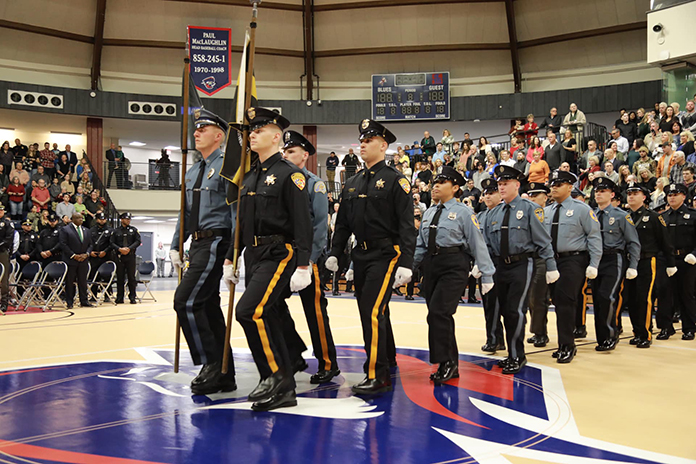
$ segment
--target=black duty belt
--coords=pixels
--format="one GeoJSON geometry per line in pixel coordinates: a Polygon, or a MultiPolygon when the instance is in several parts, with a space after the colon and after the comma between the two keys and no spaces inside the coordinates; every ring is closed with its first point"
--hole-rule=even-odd
{"type": "Polygon", "coordinates": [[[363,250],[381,249],[394,246],[393,240],[389,238],[384,238],[382,239],[377,239],[373,240],[361,241],[357,243],[357,247],[363,250]]]}
{"type": "Polygon", "coordinates": [[[461,245],[460,246],[448,247],[442,247],[436,246],[434,252],[430,253],[431,255],[446,254],[455,254],[460,253],[464,251],[464,247],[465,246],[461,245]]]}
{"type": "Polygon", "coordinates": [[[640,257],[641,261],[643,259],[651,259],[657,256],[657,254],[653,253],[645,252],[641,252],[640,257]]]}
{"type": "Polygon", "coordinates": [[[200,240],[217,236],[228,237],[230,236],[230,229],[210,229],[208,230],[203,230],[195,231],[192,236],[193,240],[200,240]]]}
{"type": "Polygon", "coordinates": [[[574,256],[578,256],[587,255],[589,251],[583,250],[581,251],[576,251],[560,252],[555,254],[555,258],[560,258],[574,256]]]}
{"type": "Polygon", "coordinates": [[[614,255],[623,254],[624,252],[624,250],[620,249],[604,249],[603,251],[603,255],[614,255]]]}
{"type": "Polygon", "coordinates": [[[673,251],[673,255],[676,256],[681,256],[686,255],[690,253],[690,250],[684,249],[678,249],[673,251]]]}
{"type": "Polygon", "coordinates": [[[511,255],[506,258],[502,258],[502,257],[499,258],[500,262],[504,263],[505,264],[510,264],[518,262],[528,258],[535,257],[535,253],[529,252],[527,253],[522,253],[514,255],[511,255]]]}
{"type": "Polygon", "coordinates": [[[255,247],[266,245],[289,242],[283,235],[270,235],[266,236],[254,236],[253,239],[252,246],[255,247]]]}

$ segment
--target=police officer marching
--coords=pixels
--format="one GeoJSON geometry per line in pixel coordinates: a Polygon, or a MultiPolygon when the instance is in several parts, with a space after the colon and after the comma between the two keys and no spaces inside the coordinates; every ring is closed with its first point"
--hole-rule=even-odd
{"type": "Polygon", "coordinates": [[[37,259],[38,253],[39,234],[32,230],[32,221],[26,219],[22,224],[19,234],[19,247],[15,254],[15,258],[20,267],[20,271],[30,262],[37,259]]]}
{"type": "Polygon", "coordinates": [[[570,363],[577,353],[574,330],[578,300],[586,279],[595,279],[602,255],[602,242],[599,224],[593,210],[585,203],[572,197],[573,186],[578,180],[574,174],[564,171],[554,171],[550,180],[550,194],[555,203],[545,208],[545,225],[551,237],[553,249],[560,276],[558,280],[551,288],[551,295],[555,308],[558,337],[558,349],[551,355],[560,363],[570,363]]]}
{"type": "Polygon", "coordinates": [[[413,202],[410,183],[400,172],[386,164],[384,159],[389,144],[396,142],[396,137],[380,123],[365,118],[359,125],[361,147],[360,154],[366,165],[366,169],[346,181],[341,197],[330,256],[325,267],[334,272],[338,270],[337,256],[341,254],[350,235],[354,233],[357,243],[352,253],[355,290],[362,326],[363,336],[367,358],[364,364],[365,378],[351,389],[357,395],[367,395],[390,391],[392,387],[389,370],[386,309],[391,296],[391,289],[400,287],[411,280],[416,237],[413,233],[413,202]]]}
{"type": "Polygon", "coordinates": [[[131,304],[136,304],[136,286],[137,282],[135,276],[136,263],[135,254],[137,248],[141,243],[141,239],[138,230],[134,227],[130,225],[131,221],[131,215],[128,211],[120,214],[120,218],[121,226],[115,229],[111,235],[111,246],[117,256],[117,291],[116,304],[124,304],[125,279],[127,275],[128,280],[129,298],[131,304]]]}
{"type": "MultiPolygon", "coordinates": [[[[533,336],[527,339],[527,343],[533,344],[537,348],[545,347],[549,341],[547,330],[548,302],[547,294],[548,288],[545,277],[546,269],[546,263],[543,258],[535,257],[535,272],[530,289],[529,296],[530,330],[533,336]]],[[[532,182],[528,184],[525,190],[529,198],[541,208],[545,208],[547,204],[548,195],[550,191],[549,187],[541,183],[532,182]]]]}
{"type": "Polygon", "coordinates": [[[38,254],[41,258],[41,262],[42,268],[55,261],[60,261],[61,257],[61,248],[59,232],[58,219],[57,215],[54,213],[50,213],[48,217],[49,227],[41,231],[39,235],[39,239],[38,254]]]}
{"type": "Polygon", "coordinates": [[[482,235],[477,218],[472,209],[459,202],[454,198],[461,195],[461,187],[465,184],[465,180],[454,168],[445,166],[434,180],[432,192],[433,205],[424,213],[416,244],[414,263],[414,269],[422,262],[423,274],[423,290],[428,310],[427,318],[429,335],[430,360],[431,364],[439,364],[437,371],[431,375],[431,380],[436,384],[441,384],[455,377],[459,377],[459,355],[455,333],[454,315],[457,309],[460,297],[467,285],[471,256],[482,274],[481,294],[486,295],[493,287],[493,277],[495,270],[482,235]]]}
{"type": "Polygon", "coordinates": [[[606,351],[613,350],[618,342],[619,335],[617,326],[617,322],[620,306],[620,296],[621,288],[624,277],[629,280],[635,279],[638,274],[637,268],[641,250],[638,234],[630,215],[625,211],[611,205],[612,198],[615,194],[616,186],[614,182],[605,177],[594,178],[593,182],[595,197],[598,207],[595,211],[600,227],[603,247],[602,258],[598,269],[597,276],[592,283],[592,291],[596,337],[598,345],[594,348],[598,351],[606,351]]]}
{"type": "MultiPolygon", "coordinates": [[[[283,132],[291,123],[273,110],[252,107],[247,110],[246,118],[250,126],[250,147],[259,157],[244,178],[241,193],[240,216],[241,242],[245,250],[245,290],[236,306],[236,319],[243,328],[261,379],[257,386],[248,396],[254,411],[264,411],[296,405],[294,372],[284,336],[278,304],[289,283],[291,291],[303,291],[312,281],[312,269],[309,265],[313,237],[306,177],[298,167],[283,159],[278,149],[283,137],[283,132]]],[[[233,272],[234,246],[228,251],[224,269],[224,280],[238,283],[238,277],[233,272]]]]}
{"type": "MultiPolygon", "coordinates": [[[[294,131],[287,131],[284,135],[283,157],[301,169],[307,178],[306,188],[309,195],[311,216],[313,227],[313,237],[310,258],[311,284],[299,292],[311,337],[314,353],[318,361],[318,370],[310,379],[311,384],[323,384],[340,374],[336,357],[336,350],[329,324],[329,319],[327,311],[327,300],[321,286],[319,270],[317,263],[325,250],[328,239],[328,205],[326,185],[319,177],[305,168],[307,158],[316,152],[315,148],[304,136],[294,131]]],[[[281,299],[280,304],[285,306],[285,301],[281,299]]],[[[292,360],[294,353],[290,353],[292,360]]]]}
{"type": "MultiPolygon", "coordinates": [[[[497,290],[495,286],[482,296],[484,313],[486,328],[486,342],[481,348],[482,352],[494,353],[505,349],[504,332],[497,297],[497,290]]],[[[479,224],[484,224],[486,216],[489,212],[501,203],[501,199],[496,179],[488,178],[481,181],[482,189],[482,197],[487,209],[479,213],[477,217],[479,224]]],[[[478,280],[482,275],[479,270],[479,266],[475,263],[470,275],[478,280]]],[[[489,257],[493,257],[490,246],[487,242],[487,249],[489,257]]],[[[481,280],[481,287],[483,283],[481,280]]]]}
{"type": "Polygon", "coordinates": [[[694,291],[696,284],[696,210],[687,206],[685,202],[688,192],[687,187],[683,184],[671,184],[666,190],[669,209],[661,214],[667,226],[669,237],[674,247],[673,255],[678,271],[668,278],[669,292],[665,292],[667,297],[665,301],[660,301],[656,319],[658,327],[662,330],[656,338],[660,340],[669,339],[675,332],[672,319],[676,301],[681,305],[682,335],[682,340],[694,340],[696,329],[696,297],[694,291]]]}
{"type": "Polygon", "coordinates": [[[637,269],[638,275],[636,279],[628,280],[625,284],[623,294],[623,300],[627,302],[634,335],[629,343],[640,348],[649,348],[652,342],[652,310],[655,298],[654,290],[657,271],[657,257],[661,252],[666,261],[667,267],[666,272],[669,277],[673,276],[677,271],[674,261],[672,241],[669,236],[665,220],[657,213],[645,207],[645,202],[651,197],[648,190],[636,183],[630,183],[626,191],[628,204],[632,220],[636,227],[641,246],[640,258],[637,269]]]}
{"type": "Polygon", "coordinates": [[[0,312],[4,313],[8,311],[9,297],[9,275],[11,270],[9,258],[13,245],[14,239],[14,228],[11,221],[5,215],[5,209],[3,205],[0,205],[0,262],[3,266],[4,270],[0,284],[0,312]]]}
{"type": "Polygon", "coordinates": [[[224,158],[222,149],[228,129],[228,123],[212,112],[203,109],[195,113],[195,148],[203,157],[185,173],[186,198],[184,208],[179,216],[171,244],[170,257],[173,267],[182,267],[180,244],[180,221],[184,221],[184,241],[191,237],[188,268],[177,287],[174,297],[174,308],[188,345],[194,365],[203,365],[199,373],[191,382],[191,390],[194,395],[236,390],[234,362],[231,355],[227,374],[221,373],[225,338],[226,326],[221,306],[220,287],[225,256],[232,242],[235,206],[228,205],[226,199],[227,181],[220,176],[224,158]]]}
{"type": "Polygon", "coordinates": [[[508,348],[508,357],[498,363],[504,374],[517,374],[527,363],[524,346],[525,324],[525,313],[528,302],[528,294],[534,272],[534,259],[535,253],[546,261],[547,271],[545,275],[548,284],[555,282],[559,276],[553,254],[551,238],[543,224],[544,218],[544,210],[530,200],[520,198],[518,194],[521,180],[524,180],[524,174],[510,166],[498,165],[494,171],[503,203],[497,206],[486,215],[483,229],[495,257],[496,271],[494,279],[497,289],[498,301],[504,321],[508,348]]]}

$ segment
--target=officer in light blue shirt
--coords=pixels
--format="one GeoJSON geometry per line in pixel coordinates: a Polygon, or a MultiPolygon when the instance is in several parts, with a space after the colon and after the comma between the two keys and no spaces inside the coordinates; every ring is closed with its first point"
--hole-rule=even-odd
{"type": "Polygon", "coordinates": [[[432,197],[435,204],[425,212],[418,234],[414,262],[414,268],[422,263],[423,277],[423,292],[428,308],[430,363],[439,364],[438,370],[430,377],[437,385],[459,376],[458,367],[459,354],[456,341],[454,316],[461,296],[467,284],[470,267],[470,257],[473,257],[483,276],[482,293],[484,294],[493,287],[493,276],[495,269],[489,255],[475,214],[472,209],[457,201],[455,197],[461,195],[461,188],[465,183],[465,179],[455,169],[445,166],[440,174],[435,177],[432,192],[432,197]]]}
{"type": "Polygon", "coordinates": [[[630,280],[638,277],[637,269],[640,256],[640,243],[637,231],[629,213],[610,204],[616,193],[616,183],[605,177],[599,177],[592,182],[598,207],[595,212],[600,226],[603,245],[603,253],[598,270],[597,276],[592,283],[593,302],[595,317],[596,338],[598,345],[594,348],[598,351],[606,351],[613,350],[618,342],[619,333],[617,327],[619,314],[620,294],[624,277],[630,280]]]}
{"type": "Polygon", "coordinates": [[[525,313],[528,302],[528,294],[535,268],[534,257],[538,256],[546,261],[547,268],[546,279],[549,284],[558,279],[558,274],[551,244],[551,238],[543,224],[545,211],[530,200],[520,198],[518,194],[521,182],[525,180],[524,174],[512,167],[500,165],[494,169],[502,202],[486,215],[483,228],[486,239],[497,260],[494,280],[497,288],[499,304],[504,320],[508,349],[508,358],[499,362],[504,374],[517,374],[527,363],[524,349],[525,313]]]}

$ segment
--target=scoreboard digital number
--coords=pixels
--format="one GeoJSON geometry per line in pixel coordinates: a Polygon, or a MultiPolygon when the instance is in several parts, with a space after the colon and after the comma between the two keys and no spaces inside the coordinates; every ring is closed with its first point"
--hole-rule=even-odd
{"type": "Polygon", "coordinates": [[[430,73],[386,74],[372,75],[372,119],[379,121],[425,120],[450,119],[450,103],[449,72],[430,73]]]}

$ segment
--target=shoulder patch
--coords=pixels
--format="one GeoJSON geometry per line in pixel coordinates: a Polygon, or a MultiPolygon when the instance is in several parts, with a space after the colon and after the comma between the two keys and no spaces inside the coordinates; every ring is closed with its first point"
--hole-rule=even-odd
{"type": "Polygon", "coordinates": [[[327,193],[327,190],[325,185],[323,181],[317,181],[314,186],[314,192],[325,194],[327,193]]]}
{"type": "Polygon", "coordinates": [[[543,223],[544,221],[544,210],[541,208],[537,208],[535,211],[535,215],[539,222],[543,223]]]}
{"type": "Polygon", "coordinates": [[[596,215],[594,211],[592,210],[590,210],[590,216],[594,221],[598,223],[598,220],[596,215]]]}
{"type": "Polygon", "coordinates": [[[626,214],[626,216],[625,217],[627,222],[632,225],[635,226],[635,225],[630,215],[631,214],[626,214]]]}
{"type": "Polygon", "coordinates": [[[476,227],[476,228],[480,230],[480,225],[477,218],[475,214],[471,214],[471,216],[470,216],[473,223],[476,227]]]}
{"type": "Polygon", "coordinates": [[[661,216],[662,215],[658,216],[659,220],[662,225],[662,226],[667,227],[666,223],[663,217],[661,216]]]}
{"type": "Polygon", "coordinates": [[[291,175],[291,179],[295,185],[296,185],[299,190],[304,190],[306,183],[305,175],[299,172],[296,172],[291,175]]]}
{"type": "Polygon", "coordinates": [[[400,178],[398,181],[399,184],[406,194],[409,194],[411,190],[411,186],[409,182],[406,178],[400,178]]]}

